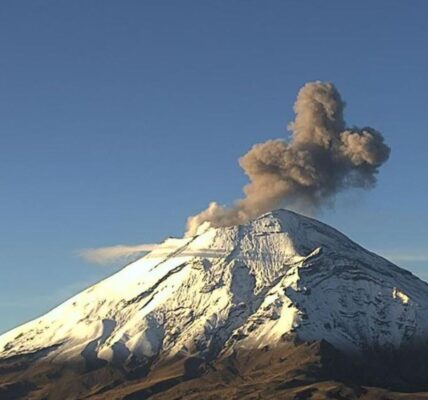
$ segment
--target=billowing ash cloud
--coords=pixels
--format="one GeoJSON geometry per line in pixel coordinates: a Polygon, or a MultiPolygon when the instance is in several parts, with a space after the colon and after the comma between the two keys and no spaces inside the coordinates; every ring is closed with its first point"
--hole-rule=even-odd
{"type": "Polygon", "coordinates": [[[227,208],[213,201],[205,211],[188,219],[188,235],[194,234],[198,226],[207,221],[213,226],[227,226],[242,223],[263,213],[281,206],[285,206],[303,212],[312,214],[323,204],[331,202],[337,193],[348,188],[372,188],[376,183],[376,176],[380,167],[389,157],[390,149],[384,142],[383,136],[373,128],[367,127],[361,128],[347,127],[343,117],[345,104],[336,88],[331,82],[316,82],[308,83],[300,90],[294,108],[296,115],[295,121],[288,126],[293,135],[290,142],[280,139],[254,145],[252,149],[238,161],[250,179],[250,183],[244,187],[245,197],[235,203],[234,207],[227,208]]]}

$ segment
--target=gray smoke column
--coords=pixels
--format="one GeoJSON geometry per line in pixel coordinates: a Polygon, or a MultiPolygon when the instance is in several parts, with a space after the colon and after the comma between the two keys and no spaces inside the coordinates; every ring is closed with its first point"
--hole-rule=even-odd
{"type": "Polygon", "coordinates": [[[199,214],[188,219],[188,234],[193,235],[202,223],[207,222],[216,227],[233,225],[243,223],[266,212],[281,206],[285,206],[306,213],[314,214],[322,205],[332,202],[336,193],[349,188],[372,188],[376,183],[376,176],[380,167],[389,157],[390,149],[384,142],[383,136],[372,128],[347,128],[343,116],[345,104],[333,83],[316,81],[306,84],[299,92],[294,108],[296,114],[295,121],[288,125],[292,135],[291,142],[279,139],[255,145],[238,161],[250,180],[250,184],[244,187],[245,198],[238,200],[232,208],[222,206],[215,202],[211,203],[207,209],[199,214]]]}

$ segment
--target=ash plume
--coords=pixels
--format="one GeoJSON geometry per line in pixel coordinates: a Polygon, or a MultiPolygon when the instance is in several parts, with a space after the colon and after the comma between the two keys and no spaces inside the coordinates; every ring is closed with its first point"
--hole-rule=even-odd
{"type": "Polygon", "coordinates": [[[299,92],[294,108],[296,118],[288,127],[292,134],[289,142],[282,139],[271,140],[254,146],[238,161],[251,182],[244,187],[245,198],[236,201],[234,206],[229,208],[212,202],[206,210],[188,219],[188,235],[194,235],[201,223],[208,222],[215,227],[240,224],[280,206],[284,206],[312,215],[322,206],[333,201],[336,193],[349,188],[361,188],[368,189],[374,187],[379,168],[389,157],[390,149],[385,143],[381,133],[370,127],[359,128],[346,126],[343,115],[345,104],[333,83],[317,81],[305,84],[299,92]]]}

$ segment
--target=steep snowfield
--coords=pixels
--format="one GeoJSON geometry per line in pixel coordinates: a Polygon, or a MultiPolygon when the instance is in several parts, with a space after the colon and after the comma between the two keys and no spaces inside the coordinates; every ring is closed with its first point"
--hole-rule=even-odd
{"type": "Polygon", "coordinates": [[[0,336],[0,358],[48,349],[50,361],[84,361],[90,366],[109,361],[115,363],[159,357],[200,355],[208,361],[237,348],[261,348],[274,345],[289,335],[296,335],[303,340],[325,339],[338,348],[350,352],[358,352],[374,346],[396,347],[428,338],[428,285],[408,272],[365,250],[334,229],[312,219],[284,210],[279,210],[264,215],[245,225],[227,228],[202,227],[195,237],[167,240],[155,250],[110,277],[75,296],[43,316],[0,336]]]}

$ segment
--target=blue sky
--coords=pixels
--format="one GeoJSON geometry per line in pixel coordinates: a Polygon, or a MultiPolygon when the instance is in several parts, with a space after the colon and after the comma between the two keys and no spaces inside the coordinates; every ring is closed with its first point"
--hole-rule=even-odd
{"type": "Polygon", "coordinates": [[[246,178],[236,161],[255,143],[287,135],[286,126],[294,117],[292,109],[298,89],[307,81],[326,80],[334,82],[347,103],[345,117],[349,125],[372,126],[382,131],[392,149],[391,158],[382,169],[377,188],[370,192],[351,192],[339,196],[335,209],[325,210],[319,217],[366,247],[394,258],[398,264],[428,280],[427,99],[428,44],[427,1],[375,1],[202,1],[8,0],[0,2],[0,316],[0,332],[40,315],[78,291],[117,270],[118,264],[106,267],[90,265],[77,256],[79,248],[156,242],[170,235],[182,235],[186,217],[203,209],[212,199],[227,204],[239,197],[246,178]]]}

